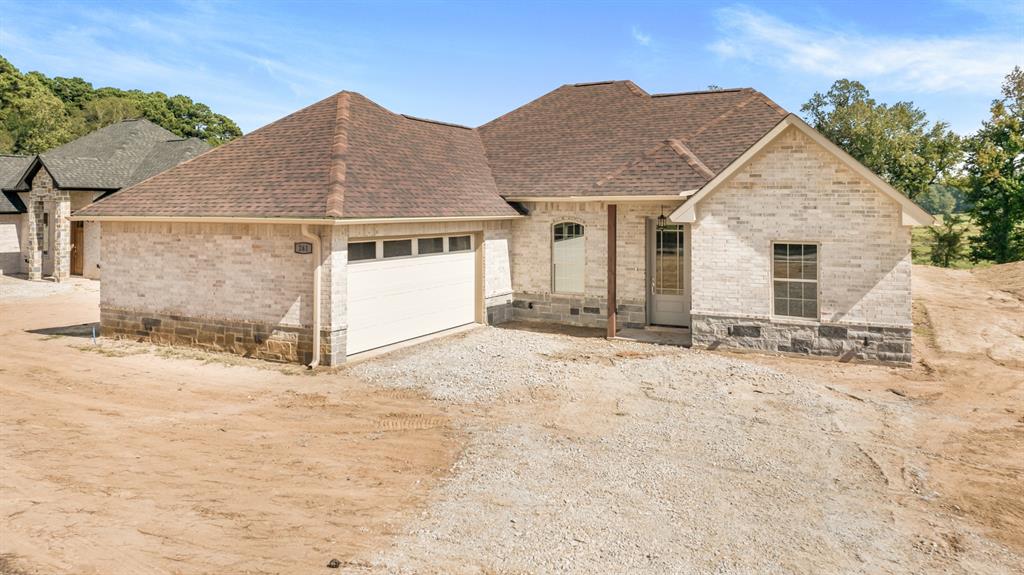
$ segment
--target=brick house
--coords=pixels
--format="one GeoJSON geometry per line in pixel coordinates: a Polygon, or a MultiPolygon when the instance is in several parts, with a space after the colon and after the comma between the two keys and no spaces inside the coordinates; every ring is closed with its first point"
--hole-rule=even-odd
{"type": "Polygon", "coordinates": [[[908,364],[911,338],[910,228],[933,223],[929,215],[793,115],[753,89],[650,95],[630,81],[567,85],[475,129],[394,114],[358,94],[344,91],[82,210],[71,219],[102,223],[104,280],[101,290],[101,323],[104,334],[218,349],[275,360],[336,364],[357,353],[465,324],[533,320],[605,328],[610,337],[626,329],[688,329],[695,346],[732,346],[908,364]]]}
{"type": "Polygon", "coordinates": [[[119,122],[94,131],[62,146],[36,156],[0,155],[0,274],[27,274],[32,280],[49,276],[60,282],[74,274],[98,280],[100,273],[100,224],[91,222],[71,222],[68,217],[93,202],[208,150],[208,144],[196,138],[183,139],[144,118],[119,122]]]}

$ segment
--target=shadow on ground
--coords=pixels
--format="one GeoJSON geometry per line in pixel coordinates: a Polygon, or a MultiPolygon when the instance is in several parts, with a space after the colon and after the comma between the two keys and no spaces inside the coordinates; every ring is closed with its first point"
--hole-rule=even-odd
{"type": "Polygon", "coordinates": [[[30,333],[49,336],[62,336],[88,338],[100,335],[99,322],[86,323],[74,325],[26,330],[30,333]]]}

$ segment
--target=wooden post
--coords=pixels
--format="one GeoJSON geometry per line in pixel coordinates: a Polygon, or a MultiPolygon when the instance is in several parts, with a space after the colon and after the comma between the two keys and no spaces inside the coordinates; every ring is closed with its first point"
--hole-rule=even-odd
{"type": "Polygon", "coordinates": [[[608,223],[607,272],[607,338],[615,338],[617,330],[616,326],[617,320],[616,275],[617,261],[616,244],[617,232],[616,228],[617,222],[617,205],[609,204],[607,210],[608,223]]]}

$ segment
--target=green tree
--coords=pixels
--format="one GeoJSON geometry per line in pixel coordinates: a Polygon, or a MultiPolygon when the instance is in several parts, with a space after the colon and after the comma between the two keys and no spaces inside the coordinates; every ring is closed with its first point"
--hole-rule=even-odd
{"type": "Polygon", "coordinates": [[[827,94],[817,93],[800,108],[812,126],[904,194],[913,199],[926,192],[933,184],[940,183],[953,174],[962,156],[961,139],[943,122],[929,123],[924,111],[914,106],[912,102],[900,102],[890,105],[876,102],[862,83],[845,79],[834,82],[827,94]]]}
{"type": "Polygon", "coordinates": [[[93,129],[103,127],[127,119],[139,118],[141,113],[138,103],[129,98],[122,96],[108,95],[90,99],[85,105],[81,113],[86,125],[93,129]]]}
{"type": "Polygon", "coordinates": [[[91,83],[77,77],[48,77],[38,72],[21,73],[8,61],[0,56],[0,153],[38,153],[60,145],[94,130],[125,119],[143,117],[182,137],[198,137],[216,146],[241,136],[242,132],[230,118],[214,112],[207,106],[183,95],[169,96],[161,92],[147,92],[109,87],[94,88],[91,83]]]}
{"type": "Polygon", "coordinates": [[[933,264],[943,267],[950,267],[956,261],[962,259],[965,248],[965,218],[961,215],[950,213],[945,213],[939,226],[929,227],[928,231],[931,235],[931,250],[930,259],[933,264]]]}
{"type": "Polygon", "coordinates": [[[972,240],[972,258],[976,260],[990,260],[1000,263],[1024,259],[1024,130],[1024,72],[1018,66],[1006,78],[1002,88],[1002,98],[993,101],[990,109],[991,117],[967,143],[966,173],[968,198],[973,204],[971,216],[978,225],[979,233],[972,240]]]}
{"type": "Polygon", "coordinates": [[[36,75],[23,75],[7,60],[0,56],[0,153],[35,154],[64,143],[72,137],[71,124],[63,102],[52,93],[47,85],[36,75]]]}

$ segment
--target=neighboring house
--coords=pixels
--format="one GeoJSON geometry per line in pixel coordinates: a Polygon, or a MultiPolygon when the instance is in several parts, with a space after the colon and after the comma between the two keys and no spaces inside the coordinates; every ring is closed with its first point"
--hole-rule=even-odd
{"type": "Polygon", "coordinates": [[[101,268],[100,224],[88,222],[71,222],[68,217],[98,199],[143,180],[207,150],[210,146],[196,138],[184,139],[145,119],[123,121],[104,127],[64,145],[37,156],[0,156],[0,274],[27,273],[31,280],[51,276],[60,282],[72,274],[98,279],[101,268]]]}
{"type": "Polygon", "coordinates": [[[100,290],[103,334],[224,350],[269,359],[339,364],[352,354],[473,322],[495,324],[518,318],[619,330],[657,325],[689,327],[694,345],[740,347],[901,363],[911,360],[910,227],[932,223],[930,216],[793,115],[753,89],[649,95],[632,82],[566,85],[477,129],[394,114],[356,93],[339,93],[83,210],[74,220],[103,222],[104,281],[100,290]]]}

